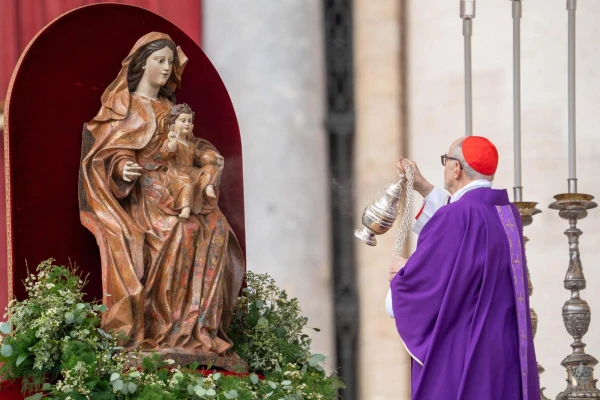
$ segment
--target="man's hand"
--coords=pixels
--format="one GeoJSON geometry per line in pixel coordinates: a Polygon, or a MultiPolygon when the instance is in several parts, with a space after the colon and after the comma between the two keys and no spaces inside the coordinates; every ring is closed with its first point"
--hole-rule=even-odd
{"type": "Polygon", "coordinates": [[[414,190],[418,192],[423,197],[425,197],[433,190],[434,186],[429,183],[422,175],[416,163],[407,159],[403,157],[400,157],[397,163],[398,173],[401,174],[406,174],[406,172],[409,167],[412,169],[414,177],[414,182],[413,186],[414,190]]]}
{"type": "Polygon", "coordinates": [[[135,179],[142,175],[138,172],[143,169],[137,163],[131,162],[126,162],[125,166],[123,168],[123,180],[127,182],[130,182],[135,179]]]}
{"type": "Polygon", "coordinates": [[[389,272],[390,276],[389,277],[389,281],[391,282],[401,268],[405,265],[408,260],[401,257],[395,257],[392,261],[392,262],[389,268],[389,272]]]}

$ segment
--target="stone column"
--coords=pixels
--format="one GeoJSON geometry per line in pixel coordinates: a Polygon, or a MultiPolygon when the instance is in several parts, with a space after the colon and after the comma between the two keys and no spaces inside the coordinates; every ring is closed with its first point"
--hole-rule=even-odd
{"type": "MultiPolygon", "coordinates": [[[[395,175],[398,155],[408,153],[403,143],[405,137],[404,88],[404,32],[402,1],[390,0],[354,0],[356,105],[356,122],[355,169],[357,197],[356,206],[356,227],[360,227],[359,219],[367,202],[381,190],[395,175]]],[[[360,333],[361,399],[410,399],[410,383],[409,379],[410,359],[401,342],[393,320],[386,315],[384,304],[389,285],[388,272],[397,225],[390,232],[377,238],[378,247],[369,247],[361,243],[356,243],[357,255],[358,283],[360,298],[360,333]]]]}
{"type": "Polygon", "coordinates": [[[324,129],[325,109],[325,76],[322,4],[317,0],[261,1],[234,0],[204,0],[203,19],[203,48],[218,70],[231,96],[237,115],[242,137],[243,148],[246,214],[247,264],[249,271],[271,274],[290,295],[298,298],[304,314],[309,319],[308,326],[321,328],[321,332],[307,331],[313,338],[313,352],[325,354],[333,364],[335,357],[331,272],[329,200],[329,169],[327,159],[327,137],[324,129]]]}

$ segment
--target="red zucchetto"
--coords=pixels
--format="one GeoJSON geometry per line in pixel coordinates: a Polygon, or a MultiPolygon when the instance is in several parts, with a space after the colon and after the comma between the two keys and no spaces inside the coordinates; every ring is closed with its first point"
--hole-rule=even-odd
{"type": "Polygon", "coordinates": [[[491,175],[495,174],[498,164],[499,157],[496,147],[486,138],[479,136],[471,136],[464,139],[462,146],[463,156],[468,165],[476,171],[484,175],[491,175]]]}

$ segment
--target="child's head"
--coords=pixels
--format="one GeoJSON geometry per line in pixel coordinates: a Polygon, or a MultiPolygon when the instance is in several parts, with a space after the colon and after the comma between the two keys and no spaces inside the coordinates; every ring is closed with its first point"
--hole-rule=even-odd
{"type": "Polygon", "coordinates": [[[170,110],[167,116],[167,120],[169,125],[169,130],[179,131],[186,137],[190,136],[193,129],[193,123],[195,114],[192,110],[187,104],[184,103],[173,106],[170,110]]]}

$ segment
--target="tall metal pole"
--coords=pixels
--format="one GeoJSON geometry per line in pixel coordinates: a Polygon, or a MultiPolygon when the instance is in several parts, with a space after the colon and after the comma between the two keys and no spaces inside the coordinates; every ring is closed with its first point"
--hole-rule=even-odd
{"type": "Polygon", "coordinates": [[[569,164],[568,193],[577,193],[576,162],[576,20],[577,0],[567,0],[568,20],[568,97],[569,131],[568,152],[569,164]]]}
{"type": "Polygon", "coordinates": [[[473,20],[475,17],[475,0],[461,0],[460,16],[463,21],[464,51],[465,73],[465,122],[466,136],[473,136],[473,119],[472,82],[472,72],[471,41],[473,30],[473,20]]]}

